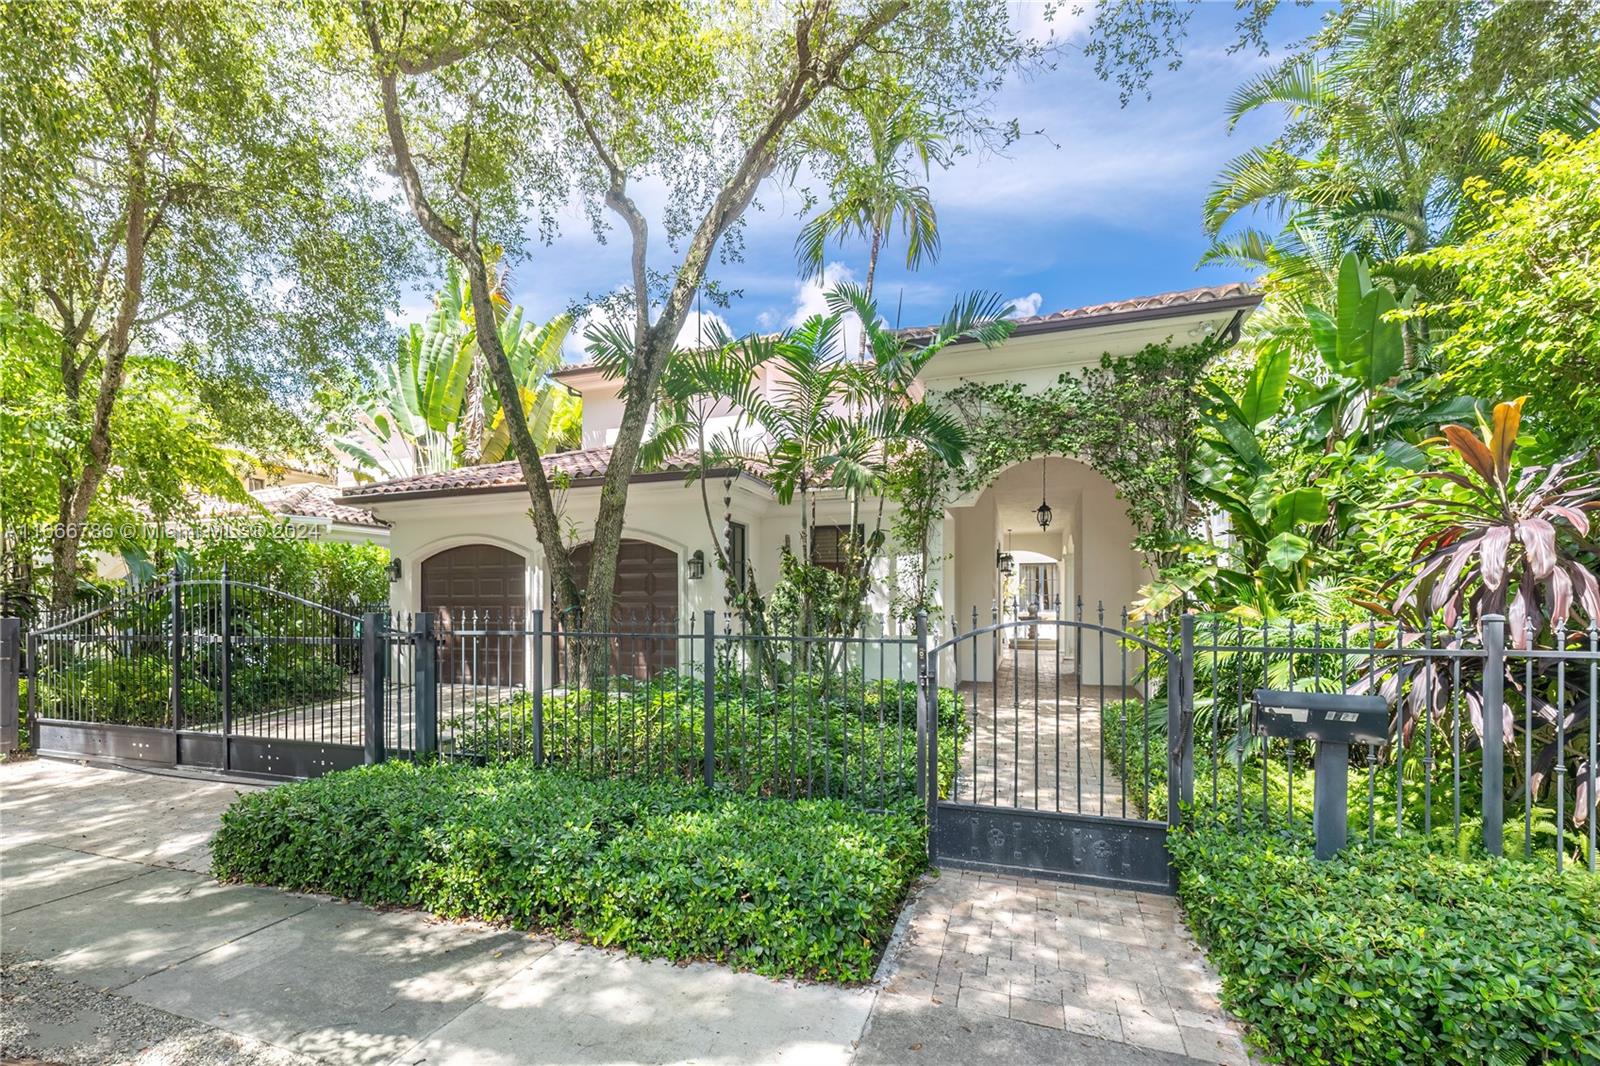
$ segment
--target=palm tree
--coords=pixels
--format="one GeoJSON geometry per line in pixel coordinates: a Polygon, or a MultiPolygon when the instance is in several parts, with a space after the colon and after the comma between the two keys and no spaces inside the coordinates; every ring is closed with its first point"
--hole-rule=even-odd
{"type": "Polygon", "coordinates": [[[853,115],[836,111],[821,112],[800,134],[801,150],[828,178],[831,202],[807,221],[796,242],[796,253],[805,279],[822,273],[828,242],[857,236],[869,241],[864,293],[871,299],[877,265],[886,237],[898,225],[906,238],[906,268],[913,269],[938,257],[940,237],[930,191],[925,184],[932,164],[946,159],[948,139],[929,124],[926,115],[909,100],[870,97],[853,115]]]}
{"type": "MultiPolygon", "coordinates": [[[[1501,181],[1501,164],[1512,155],[1538,151],[1538,134],[1549,128],[1571,128],[1580,135],[1594,128],[1600,75],[1590,64],[1569,72],[1558,62],[1546,73],[1527,60],[1520,81],[1508,75],[1487,89],[1472,82],[1472,70],[1492,67],[1508,35],[1525,36],[1514,25],[1460,24],[1447,6],[1377,3],[1350,16],[1323,51],[1304,54],[1239,86],[1227,103],[1230,127],[1263,108],[1282,108],[1287,125],[1282,136],[1233,158],[1221,171],[1205,204],[1204,224],[1214,243],[1201,262],[1224,261],[1260,267],[1298,292],[1325,288],[1342,254],[1350,251],[1378,264],[1460,238],[1477,223],[1462,207],[1462,187],[1469,176],[1501,181]],[[1223,227],[1245,210],[1274,212],[1286,221],[1279,234],[1252,228],[1222,236],[1223,227]],[[1458,42],[1446,66],[1401,63],[1396,57],[1425,46],[1434,38],[1458,42]]],[[[1533,18],[1538,13],[1509,11],[1506,19],[1533,18]]]]}

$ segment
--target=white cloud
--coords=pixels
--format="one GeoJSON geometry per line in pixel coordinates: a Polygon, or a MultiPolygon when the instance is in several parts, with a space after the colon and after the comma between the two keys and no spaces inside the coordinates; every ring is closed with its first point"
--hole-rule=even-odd
{"type": "MultiPolygon", "coordinates": [[[[853,283],[857,280],[854,271],[844,263],[832,262],[826,264],[821,274],[808,280],[796,283],[793,308],[787,322],[788,327],[796,327],[815,315],[829,313],[826,296],[827,290],[841,283],[853,283]]],[[[842,332],[845,352],[854,353],[860,350],[862,328],[859,317],[852,313],[845,315],[842,332]]]]}
{"type": "MultiPolygon", "coordinates": [[[[694,348],[703,338],[709,341],[717,325],[732,335],[733,330],[725,318],[717,313],[691,310],[679,332],[676,343],[679,348],[694,348]]],[[[594,326],[608,322],[607,312],[597,306],[591,306],[578,318],[563,345],[564,355],[568,362],[584,361],[588,359],[586,332],[594,326]]],[[[622,323],[625,334],[632,335],[632,321],[622,323]]],[[[653,313],[660,311],[654,308],[653,313]]]]}
{"type": "Polygon", "coordinates": [[[691,309],[677,337],[677,347],[681,349],[693,349],[712,340],[718,328],[730,335],[734,333],[725,318],[714,312],[703,312],[691,309]]]}
{"type": "Polygon", "coordinates": [[[1008,301],[1011,305],[1012,309],[1009,317],[1018,318],[1030,317],[1037,314],[1042,303],[1042,295],[1038,292],[1033,292],[1025,296],[1013,297],[1008,301]]]}
{"type": "Polygon", "coordinates": [[[1061,43],[1078,37],[1086,32],[1094,16],[1093,5],[1052,2],[1048,0],[1016,0],[1007,4],[1009,21],[1014,31],[1020,35],[1048,43],[1061,43]]]}

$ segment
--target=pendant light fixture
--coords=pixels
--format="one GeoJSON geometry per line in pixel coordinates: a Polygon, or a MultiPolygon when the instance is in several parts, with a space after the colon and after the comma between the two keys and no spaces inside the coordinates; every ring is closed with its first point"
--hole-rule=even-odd
{"type": "Polygon", "coordinates": [[[1046,456],[1041,462],[1041,504],[1035,511],[1036,520],[1042,531],[1047,531],[1053,518],[1053,511],[1047,501],[1047,485],[1046,476],[1048,460],[1046,456]]]}

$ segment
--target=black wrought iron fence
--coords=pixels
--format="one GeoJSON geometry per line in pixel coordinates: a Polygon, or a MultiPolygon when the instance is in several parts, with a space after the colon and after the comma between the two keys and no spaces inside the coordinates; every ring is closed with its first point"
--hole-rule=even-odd
{"type": "MultiPolygon", "coordinates": [[[[1489,616],[1481,627],[1410,627],[1374,617],[1361,624],[1247,623],[1234,617],[1189,618],[1172,627],[1188,634],[1174,641],[1190,684],[1195,751],[1194,810],[1198,816],[1226,820],[1237,826],[1308,827],[1312,816],[1311,742],[1260,738],[1252,727],[1256,688],[1381,695],[1391,708],[1387,742],[1352,749],[1349,807],[1352,832],[1373,839],[1382,834],[1419,837],[1449,846],[1483,846],[1489,851],[1596,867],[1596,739],[1600,697],[1600,633],[1546,633],[1543,648],[1529,629],[1508,647],[1505,619],[1489,616]]],[[[1168,689],[1153,701],[1109,705],[1105,729],[1119,767],[1150,747],[1124,747],[1118,737],[1166,737],[1168,689]]],[[[1158,769],[1139,797],[1144,810],[1159,810],[1167,802],[1167,770],[1158,769]]]]}
{"type": "Polygon", "coordinates": [[[20,680],[26,675],[26,721],[43,751],[298,777],[391,757],[531,761],[590,773],[674,778],[771,797],[837,797],[877,808],[936,793],[958,801],[1165,823],[1185,805],[1195,816],[1291,830],[1311,820],[1310,743],[1256,736],[1251,697],[1257,689],[1379,694],[1392,709],[1387,742],[1353,751],[1348,807],[1356,833],[1404,835],[1596,868],[1600,631],[1528,633],[1508,642],[1503,618],[1473,626],[1405,628],[1385,619],[1338,626],[1191,616],[1141,627],[1076,606],[1069,617],[1014,617],[943,634],[893,625],[838,635],[756,629],[727,614],[614,618],[601,627],[525,614],[349,612],[224,574],[149,585],[23,634],[14,619],[0,626],[0,740],[16,729],[20,680]]]}
{"type": "Polygon", "coordinates": [[[483,762],[523,758],[589,773],[667,777],[773,797],[836,797],[880,807],[917,797],[916,633],[908,631],[813,634],[751,630],[736,617],[709,612],[691,616],[619,615],[604,626],[589,626],[571,617],[558,622],[537,609],[522,619],[468,609],[417,616],[412,627],[419,662],[434,661],[434,677],[409,686],[424,710],[394,709],[414,728],[437,730],[418,749],[483,762]]]}

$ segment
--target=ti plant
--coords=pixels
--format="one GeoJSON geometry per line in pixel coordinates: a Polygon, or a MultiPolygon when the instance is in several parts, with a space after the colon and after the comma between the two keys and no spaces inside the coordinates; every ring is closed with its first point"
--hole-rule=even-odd
{"type": "Polygon", "coordinates": [[[1506,671],[1503,706],[1484,706],[1483,659],[1405,655],[1405,649],[1463,649],[1468,629],[1492,614],[1505,614],[1514,650],[1600,644],[1600,583],[1593,572],[1598,552],[1590,539],[1591,513],[1600,508],[1600,479],[1589,457],[1578,455],[1548,466],[1515,467],[1514,456],[1524,399],[1497,404],[1491,421],[1477,432],[1459,424],[1442,427],[1448,467],[1417,473],[1418,481],[1443,489],[1394,505],[1421,514],[1428,528],[1414,551],[1414,569],[1389,606],[1368,605],[1394,622],[1390,647],[1374,656],[1356,690],[1376,690],[1396,706],[1397,743],[1408,746],[1418,725],[1429,719],[1442,722],[1464,703],[1477,739],[1496,718],[1507,742],[1532,759],[1508,759],[1531,805],[1547,798],[1541,817],[1567,806],[1563,777],[1575,785],[1570,808],[1575,826],[1588,821],[1597,769],[1588,757],[1588,730],[1592,729],[1588,670],[1562,668],[1554,658],[1516,658],[1506,671]]]}
{"type": "Polygon", "coordinates": [[[1524,467],[1513,476],[1512,461],[1525,398],[1496,405],[1492,421],[1479,435],[1462,425],[1446,425],[1441,430],[1459,469],[1424,471],[1417,478],[1454,486],[1458,491],[1448,495],[1421,496],[1395,506],[1423,512],[1432,526],[1413,554],[1418,569],[1396,597],[1395,611],[1410,609],[1420,618],[1441,614],[1447,628],[1463,618],[1479,619],[1488,614],[1506,614],[1513,646],[1527,649],[1548,625],[1555,635],[1576,621],[1588,625],[1600,623],[1600,585],[1590,567],[1594,557],[1589,512],[1600,508],[1600,475],[1579,455],[1551,465],[1524,467]]]}

